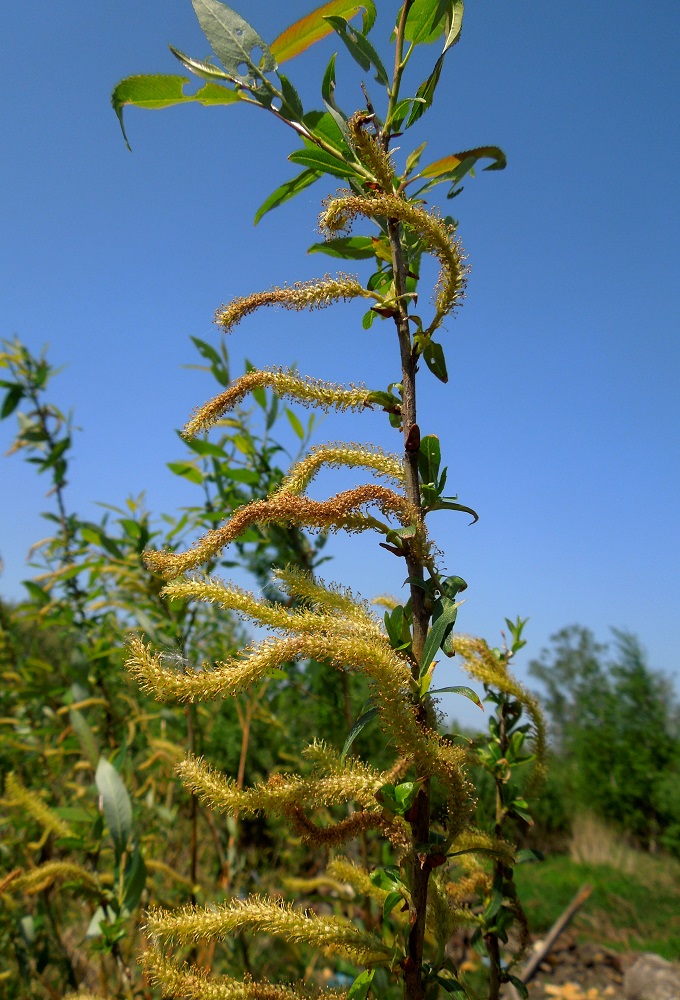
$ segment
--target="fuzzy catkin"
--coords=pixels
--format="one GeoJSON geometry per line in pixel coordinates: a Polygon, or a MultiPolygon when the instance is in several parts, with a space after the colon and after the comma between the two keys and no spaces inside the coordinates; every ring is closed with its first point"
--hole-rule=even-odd
{"type": "Polygon", "coordinates": [[[364,385],[344,387],[307,376],[302,376],[290,370],[275,368],[251,371],[236,379],[226,390],[196,409],[182,431],[183,437],[190,439],[200,432],[207,430],[217,422],[223,414],[234,408],[251,392],[259,388],[270,388],[280,397],[293,399],[305,406],[311,405],[326,410],[360,410],[372,404],[368,401],[369,391],[364,385]]]}
{"type": "Polygon", "coordinates": [[[228,333],[246,316],[265,306],[279,306],[294,311],[311,310],[325,308],[339,301],[345,301],[359,297],[372,297],[371,293],[366,290],[355,277],[341,273],[334,277],[327,274],[323,278],[302,282],[297,282],[291,286],[275,287],[268,291],[254,293],[248,296],[235,298],[227,305],[221,307],[216,313],[215,322],[228,333]]]}
{"type": "Polygon", "coordinates": [[[215,556],[253,524],[267,524],[274,521],[306,527],[332,530],[349,529],[352,514],[365,505],[375,504],[385,516],[395,515],[403,526],[420,525],[419,512],[409,500],[382,486],[369,484],[342,492],[324,501],[318,501],[285,493],[274,494],[266,499],[254,501],[238,508],[224,525],[207,533],[185,552],[147,551],[143,559],[150,570],[170,579],[203,564],[215,556]]]}

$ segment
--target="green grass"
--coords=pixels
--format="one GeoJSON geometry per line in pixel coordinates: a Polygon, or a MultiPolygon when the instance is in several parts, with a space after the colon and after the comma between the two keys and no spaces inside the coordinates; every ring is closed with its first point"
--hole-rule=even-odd
{"type": "Polygon", "coordinates": [[[578,936],[612,948],[655,952],[670,960],[680,959],[680,869],[675,862],[643,856],[636,872],[624,872],[608,865],[579,863],[566,856],[552,856],[542,863],[521,865],[516,872],[516,879],[533,933],[546,932],[564,910],[580,888],[587,883],[593,886],[593,892],[572,924],[578,936]]]}

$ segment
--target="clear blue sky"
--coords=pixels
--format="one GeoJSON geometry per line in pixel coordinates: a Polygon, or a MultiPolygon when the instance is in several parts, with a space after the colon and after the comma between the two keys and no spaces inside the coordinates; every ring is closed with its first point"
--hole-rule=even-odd
{"type": "MultiPolygon", "coordinates": [[[[431,521],[449,568],[470,582],[459,624],[495,640],[505,615],[530,616],[529,657],[562,625],[582,622],[603,638],[610,624],[638,633],[655,668],[676,673],[680,584],[678,530],[679,305],[680,22],[673,4],[597,1],[580,5],[469,0],[461,43],[450,53],[435,105],[409,140],[430,136],[430,159],[483,143],[503,146],[510,161],[505,173],[480,173],[453,204],[472,269],[467,300],[445,335],[451,380],[448,387],[422,376],[420,427],[442,438],[451,488],[482,515],[474,528],[460,515],[437,514],[431,521]]],[[[174,511],[193,496],[164,466],[183,453],[174,431],[211,388],[205,378],[180,366],[195,360],[189,335],[217,340],[213,309],[235,295],[323,273],[332,260],[304,255],[313,239],[320,199],[331,190],[321,182],[253,228],[254,211],[271,189],[298,170],[284,158],[296,145],[292,133],[252,108],[127,110],[132,155],[125,147],[108,99],[118,79],[139,72],[179,72],[167,42],[202,59],[209,52],[188,0],[65,0],[58,4],[35,0],[3,11],[1,268],[3,336],[18,335],[35,350],[48,341],[53,362],[66,365],[54,394],[81,426],[69,494],[70,508],[95,517],[94,501],[118,502],[145,489],[152,511],[174,511]]],[[[241,324],[228,343],[237,373],[246,354],[256,365],[297,363],[308,374],[382,388],[397,375],[393,339],[387,323],[362,331],[359,310],[350,305],[307,317],[264,311],[241,324]]],[[[16,457],[0,459],[0,594],[18,597],[28,546],[48,532],[40,518],[46,486],[16,457]]],[[[340,542],[331,574],[367,595],[399,588],[403,567],[367,539],[340,542]]],[[[268,41],[312,7],[306,0],[245,0],[239,10],[268,41]]],[[[381,415],[367,414],[348,423],[328,419],[317,439],[375,440],[397,447],[381,415]]],[[[287,65],[308,105],[318,104],[316,79],[335,47],[330,39],[287,65]]],[[[357,76],[341,53],[338,99],[349,111],[361,105],[357,76]]],[[[393,1],[371,36],[381,46],[398,5],[393,1]]],[[[14,428],[0,424],[0,445],[5,451],[14,428]]],[[[329,491],[347,485],[339,475],[321,485],[329,491]]]]}

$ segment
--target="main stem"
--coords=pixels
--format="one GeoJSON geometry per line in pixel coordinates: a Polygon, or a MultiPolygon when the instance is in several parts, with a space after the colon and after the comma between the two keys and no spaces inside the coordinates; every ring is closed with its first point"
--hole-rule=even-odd
{"type": "MultiPolygon", "coordinates": [[[[407,498],[420,510],[421,504],[418,474],[418,453],[420,434],[417,423],[416,394],[416,359],[412,346],[405,295],[406,289],[406,271],[399,223],[391,218],[388,223],[396,298],[398,303],[398,313],[395,317],[400,352],[402,373],[402,415],[404,439],[405,487],[407,498]]],[[[429,868],[421,863],[416,845],[425,843],[429,840],[430,818],[430,781],[426,779],[408,815],[412,833],[411,870],[412,922],[408,940],[408,952],[404,965],[404,1000],[424,1000],[425,993],[422,974],[424,938],[426,923],[429,868]]],[[[413,673],[417,679],[430,617],[424,600],[425,590],[417,584],[424,579],[422,562],[415,554],[407,549],[406,556],[410,586],[413,629],[412,643],[414,660],[413,673]]]]}

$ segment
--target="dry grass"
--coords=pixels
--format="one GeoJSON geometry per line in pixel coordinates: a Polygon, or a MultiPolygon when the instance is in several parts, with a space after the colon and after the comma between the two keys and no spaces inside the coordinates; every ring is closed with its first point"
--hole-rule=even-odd
{"type": "Polygon", "coordinates": [[[573,861],[582,864],[607,866],[623,873],[633,876],[649,885],[676,887],[680,884],[680,862],[665,855],[653,855],[639,850],[630,845],[622,835],[591,814],[582,814],[574,818],[572,826],[572,836],[570,844],[570,855],[573,861]]]}

